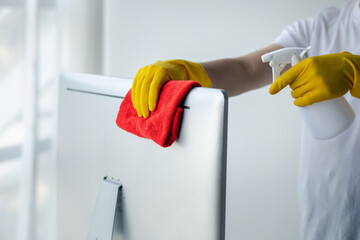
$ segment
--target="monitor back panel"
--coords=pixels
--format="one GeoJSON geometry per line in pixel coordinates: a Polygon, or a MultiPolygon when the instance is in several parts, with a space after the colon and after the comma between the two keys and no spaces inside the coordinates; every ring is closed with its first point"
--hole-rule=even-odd
{"type": "Polygon", "coordinates": [[[189,93],[184,103],[184,110],[179,137],[171,147],[162,148],[150,140],[137,137],[118,128],[115,121],[122,99],[131,87],[131,80],[74,73],[64,73],[61,77],[59,97],[58,134],[57,146],[58,154],[58,239],[77,240],[86,239],[100,185],[104,175],[119,179],[122,185],[121,239],[142,240],[146,239],[163,240],[224,240],[225,212],[227,113],[227,98],[223,91],[214,89],[196,88],[189,93]]]}

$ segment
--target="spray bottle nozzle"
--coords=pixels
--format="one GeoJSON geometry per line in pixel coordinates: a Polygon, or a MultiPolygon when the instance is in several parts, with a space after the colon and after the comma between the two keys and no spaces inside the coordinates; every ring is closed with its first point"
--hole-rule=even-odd
{"type": "Polygon", "coordinates": [[[300,61],[305,54],[311,47],[310,45],[309,47],[305,48],[299,48],[295,47],[289,48],[284,48],[276,50],[272,52],[268,53],[265,54],[261,56],[263,62],[269,62],[269,64],[272,68],[273,72],[273,81],[275,81],[280,75],[280,73],[288,63],[294,65],[300,61]]]}

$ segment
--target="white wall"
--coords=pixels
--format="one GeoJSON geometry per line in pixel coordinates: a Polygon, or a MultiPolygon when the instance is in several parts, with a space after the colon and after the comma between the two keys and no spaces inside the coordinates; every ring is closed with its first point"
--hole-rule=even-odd
{"type": "Polygon", "coordinates": [[[78,0],[74,1],[70,0],[57,0],[59,31],[60,38],[59,43],[60,67],[61,71],[67,71],[82,72],[98,74],[102,74],[102,62],[103,58],[102,51],[102,0],[78,0]]]}
{"type": "MultiPolygon", "coordinates": [[[[317,1],[309,0],[297,1],[275,0],[244,1],[234,0],[184,0],[180,1],[158,0],[149,1],[145,0],[132,1],[118,0],[104,0],[104,44],[103,49],[104,59],[103,68],[105,75],[133,78],[138,68],[158,60],[180,58],[196,61],[204,61],[218,58],[239,56],[270,44],[283,27],[297,19],[310,16],[323,7],[341,4],[342,0],[325,0],[317,1]]],[[[296,197],[297,178],[301,123],[300,116],[293,105],[288,89],[276,96],[270,96],[267,87],[230,99],[228,151],[227,239],[270,239],[299,239],[299,216],[296,197]]]]}

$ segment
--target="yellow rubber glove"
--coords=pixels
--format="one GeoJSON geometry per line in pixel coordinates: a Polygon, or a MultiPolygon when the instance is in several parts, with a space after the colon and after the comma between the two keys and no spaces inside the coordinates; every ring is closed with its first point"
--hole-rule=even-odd
{"type": "Polygon", "coordinates": [[[289,84],[292,90],[291,94],[293,98],[295,98],[294,104],[300,107],[327,100],[339,97],[345,94],[350,90],[351,95],[360,99],[360,56],[354,55],[348,52],[344,52],[338,53],[317,56],[308,58],[295,65],[278,78],[270,87],[269,92],[272,94],[276,94],[289,84]]]}
{"type": "Polygon", "coordinates": [[[139,117],[149,118],[150,111],[152,111],[156,109],[158,99],[161,88],[164,84],[166,82],[170,80],[193,80],[199,83],[203,87],[211,87],[211,81],[202,65],[198,63],[182,60],[169,60],[167,61],[160,61],[142,68],[138,71],[134,79],[131,93],[133,105],[136,110],[139,117]]]}

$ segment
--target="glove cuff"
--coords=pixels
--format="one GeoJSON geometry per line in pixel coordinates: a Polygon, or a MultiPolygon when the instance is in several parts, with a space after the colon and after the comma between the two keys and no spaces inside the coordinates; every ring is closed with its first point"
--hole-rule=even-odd
{"type": "Polygon", "coordinates": [[[353,97],[360,98],[360,56],[354,55],[353,56],[357,58],[356,59],[353,63],[354,73],[353,87],[352,88],[350,91],[350,93],[353,97]]]}
{"type": "Polygon", "coordinates": [[[198,63],[182,60],[172,60],[173,62],[182,66],[185,68],[188,74],[189,78],[189,80],[193,80],[199,83],[203,87],[211,87],[212,85],[212,83],[206,71],[202,65],[198,63]]]}

